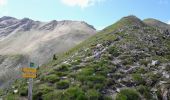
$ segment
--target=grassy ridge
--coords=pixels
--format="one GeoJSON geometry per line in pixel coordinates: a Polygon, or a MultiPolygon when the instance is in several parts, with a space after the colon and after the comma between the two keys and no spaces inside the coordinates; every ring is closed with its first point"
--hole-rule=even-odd
{"type": "MultiPolygon", "coordinates": [[[[54,60],[42,66],[38,71],[38,77],[35,81],[34,86],[33,93],[34,100],[40,100],[38,99],[49,100],[114,100],[112,99],[121,100],[140,100],[144,99],[149,100],[157,98],[162,99],[163,97],[161,93],[167,92],[165,88],[169,88],[169,83],[170,81],[167,75],[170,71],[169,69],[170,51],[169,45],[170,41],[168,37],[164,37],[166,35],[155,28],[146,25],[141,21],[134,16],[130,16],[122,19],[116,23],[106,28],[102,31],[91,37],[65,53],[57,56],[54,60]],[[168,83],[163,85],[161,82],[168,83]]],[[[16,96],[19,98],[27,96],[27,85],[25,80],[17,80],[14,85],[19,91],[18,95],[13,95],[11,90],[9,93],[8,97],[16,96]]]]}

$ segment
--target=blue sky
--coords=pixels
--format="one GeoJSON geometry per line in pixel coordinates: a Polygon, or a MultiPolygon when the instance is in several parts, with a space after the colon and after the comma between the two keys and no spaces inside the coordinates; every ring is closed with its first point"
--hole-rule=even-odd
{"type": "Polygon", "coordinates": [[[15,17],[20,19],[26,17],[36,20],[44,21],[57,20],[72,20],[85,21],[93,26],[98,29],[101,29],[115,22],[121,18],[121,17],[131,15],[135,15],[140,18],[142,19],[149,18],[154,18],[158,19],[167,23],[169,22],[170,24],[170,0],[0,0],[0,17],[5,16],[10,16],[15,17]]]}

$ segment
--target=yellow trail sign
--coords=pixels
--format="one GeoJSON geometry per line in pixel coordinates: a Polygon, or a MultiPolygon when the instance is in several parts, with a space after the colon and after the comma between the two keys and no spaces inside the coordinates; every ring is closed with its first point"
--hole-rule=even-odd
{"type": "Polygon", "coordinates": [[[23,73],[22,76],[24,78],[36,78],[36,74],[27,73],[23,73]]]}
{"type": "Polygon", "coordinates": [[[26,73],[36,73],[38,71],[34,68],[25,67],[21,69],[23,70],[22,71],[26,73]]]}

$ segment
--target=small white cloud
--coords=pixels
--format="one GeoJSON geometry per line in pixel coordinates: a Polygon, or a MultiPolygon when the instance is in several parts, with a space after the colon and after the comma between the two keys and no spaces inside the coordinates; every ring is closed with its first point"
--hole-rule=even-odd
{"type": "Polygon", "coordinates": [[[85,8],[100,2],[104,0],[61,0],[62,2],[63,3],[69,6],[78,6],[82,8],[85,8]]]}
{"type": "Polygon", "coordinates": [[[0,7],[6,6],[7,4],[7,0],[0,0],[0,7]]]}

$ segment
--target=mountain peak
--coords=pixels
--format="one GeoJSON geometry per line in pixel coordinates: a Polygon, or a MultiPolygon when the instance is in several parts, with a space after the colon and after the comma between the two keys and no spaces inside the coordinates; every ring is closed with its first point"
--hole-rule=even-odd
{"type": "Polygon", "coordinates": [[[24,18],[20,20],[22,21],[20,22],[24,22],[33,21],[33,20],[28,18],[24,18]]]}
{"type": "Polygon", "coordinates": [[[144,23],[137,17],[133,15],[131,15],[129,16],[124,17],[118,22],[122,22],[121,21],[125,23],[125,24],[129,24],[139,26],[144,26],[144,23]]]}
{"type": "Polygon", "coordinates": [[[148,19],[144,19],[143,22],[145,22],[147,24],[157,24],[155,23],[163,24],[167,25],[167,24],[156,19],[152,18],[146,18],[148,19]]]}
{"type": "Polygon", "coordinates": [[[131,16],[127,16],[122,18],[114,24],[110,25],[110,26],[105,28],[104,31],[109,30],[109,32],[110,32],[114,31],[118,29],[118,30],[122,29],[121,30],[128,27],[141,27],[145,26],[145,22],[144,24],[143,21],[142,21],[137,17],[133,15],[129,15],[131,16]]]}
{"type": "Polygon", "coordinates": [[[0,22],[6,20],[12,19],[16,19],[16,18],[8,16],[4,16],[0,18],[0,22]]]}
{"type": "Polygon", "coordinates": [[[88,22],[82,21],[80,22],[82,23],[95,30],[96,30],[94,26],[87,23],[88,22]]]}
{"type": "Polygon", "coordinates": [[[170,26],[166,23],[160,21],[156,19],[150,18],[143,20],[144,23],[150,26],[151,26],[163,29],[164,30],[168,30],[166,29],[170,30],[170,26]]]}
{"type": "Polygon", "coordinates": [[[134,15],[128,15],[130,16],[126,16],[122,18],[134,19],[138,19],[141,20],[139,18],[134,15]]]}

